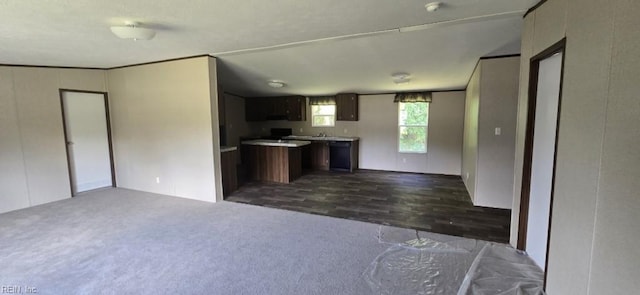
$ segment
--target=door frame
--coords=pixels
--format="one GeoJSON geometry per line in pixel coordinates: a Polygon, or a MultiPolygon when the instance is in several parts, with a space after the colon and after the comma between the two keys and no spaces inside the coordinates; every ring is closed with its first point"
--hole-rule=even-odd
{"type": "Polygon", "coordinates": [[[553,207],[555,188],[558,142],[558,137],[560,126],[565,61],[566,57],[566,38],[563,39],[544,50],[530,59],[529,85],[528,92],[528,104],[524,151],[524,158],[522,174],[521,195],[518,229],[517,249],[522,250],[526,250],[526,245],[531,185],[531,175],[536,112],[540,62],[558,53],[562,53],[561,69],[558,102],[558,107],[555,136],[553,167],[551,186],[549,221],[547,239],[544,275],[544,284],[546,289],[546,283],[548,263],[551,227],[552,223],[553,207]]]}
{"type": "Polygon", "coordinates": [[[73,181],[71,171],[71,167],[69,147],[67,143],[69,142],[66,123],[64,103],[64,99],[63,97],[65,92],[78,93],[101,94],[103,95],[104,102],[106,123],[110,165],[111,173],[112,187],[117,187],[116,180],[113,150],[109,107],[108,98],[108,93],[106,92],[60,88],[59,91],[60,102],[62,118],[66,155],[70,189],[72,197],[76,195],[73,188],[73,181]]]}

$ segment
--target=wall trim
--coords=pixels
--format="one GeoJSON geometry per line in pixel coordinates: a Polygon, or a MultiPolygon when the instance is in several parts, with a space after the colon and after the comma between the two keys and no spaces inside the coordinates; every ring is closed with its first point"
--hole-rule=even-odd
{"type": "Polygon", "coordinates": [[[52,66],[36,65],[16,64],[1,64],[0,62],[0,66],[13,67],[20,67],[41,68],[62,69],[71,69],[92,70],[106,70],[106,68],[88,67],[82,67],[62,66],[52,66]]]}
{"type": "Polygon", "coordinates": [[[538,3],[526,11],[526,12],[523,17],[524,18],[526,18],[528,14],[532,13],[534,11],[548,1],[546,0],[540,0],[538,3]]]}
{"type": "Polygon", "coordinates": [[[93,70],[108,70],[117,69],[136,66],[147,65],[151,64],[167,62],[193,58],[206,57],[206,56],[215,58],[215,56],[208,54],[202,54],[198,55],[188,56],[161,60],[132,64],[125,65],[112,67],[85,67],[63,66],[54,66],[38,65],[16,64],[6,64],[0,63],[0,66],[15,67],[25,67],[42,68],[65,69],[70,69],[93,70]]]}
{"type": "MultiPolygon", "coordinates": [[[[333,95],[350,93],[348,94],[356,94],[359,96],[382,95],[394,95],[398,93],[405,92],[421,92],[423,91],[435,93],[460,92],[466,91],[466,86],[465,88],[445,90],[412,90],[404,91],[406,90],[395,92],[376,92],[368,93],[346,92],[342,92],[334,94],[333,95]]],[[[223,92],[229,94],[239,97],[247,99],[254,99],[276,97],[282,97],[301,96],[305,97],[316,96],[316,95],[311,95],[291,94],[287,94],[268,96],[243,96],[231,92],[225,91],[223,92]]],[[[317,95],[318,96],[333,96],[331,95],[317,95]]]]}
{"type": "Polygon", "coordinates": [[[133,64],[118,66],[114,67],[104,68],[105,70],[109,70],[118,69],[137,66],[148,65],[152,64],[168,62],[182,60],[195,58],[206,57],[211,57],[215,58],[215,57],[209,54],[202,54],[198,55],[188,56],[161,60],[148,62],[133,64]]]}
{"type": "Polygon", "coordinates": [[[509,54],[501,55],[491,56],[481,57],[480,60],[496,59],[503,58],[519,57],[522,55],[519,53],[515,54],[509,54]]]}
{"type": "Polygon", "coordinates": [[[436,176],[440,176],[456,178],[461,178],[461,175],[449,174],[433,173],[413,172],[404,171],[388,170],[372,169],[368,169],[358,168],[358,169],[354,171],[373,172],[383,172],[402,173],[420,175],[425,175],[430,176],[428,175],[436,176]]]}

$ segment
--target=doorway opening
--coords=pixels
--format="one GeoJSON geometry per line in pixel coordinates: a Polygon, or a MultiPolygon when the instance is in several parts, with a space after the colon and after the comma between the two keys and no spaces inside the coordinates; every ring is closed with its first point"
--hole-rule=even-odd
{"type": "Polygon", "coordinates": [[[564,39],[531,58],[528,111],[526,129],[519,225],[517,248],[521,250],[525,250],[538,265],[545,270],[546,275],[554,192],[557,144],[561,106],[563,73],[566,40],[564,39]]]}
{"type": "Polygon", "coordinates": [[[73,196],[83,192],[106,187],[116,187],[114,168],[111,135],[109,117],[108,97],[106,92],[101,92],[61,89],[60,94],[63,122],[71,190],[73,196]]]}

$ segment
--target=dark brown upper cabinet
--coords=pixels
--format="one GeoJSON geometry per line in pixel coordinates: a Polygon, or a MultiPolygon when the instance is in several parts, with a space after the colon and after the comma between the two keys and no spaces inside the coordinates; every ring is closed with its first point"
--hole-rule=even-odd
{"type": "Polygon", "coordinates": [[[288,121],[306,121],[306,97],[302,96],[291,96],[286,98],[287,109],[286,113],[288,121]]]}
{"type": "Polygon", "coordinates": [[[246,121],[286,120],[293,121],[302,121],[306,120],[306,98],[302,96],[289,96],[285,97],[275,97],[247,98],[245,101],[245,112],[246,121]]]}
{"type": "Polygon", "coordinates": [[[262,98],[248,98],[244,100],[245,119],[250,122],[253,121],[266,121],[269,111],[267,108],[267,103],[266,99],[262,98]]]}
{"type": "Polygon", "coordinates": [[[359,107],[358,106],[358,95],[354,93],[344,93],[336,95],[336,103],[337,121],[359,121],[358,111],[359,107]]]}

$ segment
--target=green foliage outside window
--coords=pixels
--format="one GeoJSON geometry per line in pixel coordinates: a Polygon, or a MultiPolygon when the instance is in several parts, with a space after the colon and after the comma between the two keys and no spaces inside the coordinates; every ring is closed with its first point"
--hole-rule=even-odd
{"type": "Polygon", "coordinates": [[[335,121],[336,105],[312,105],[312,127],[327,126],[335,126],[335,121]]]}
{"type": "Polygon", "coordinates": [[[399,103],[399,151],[409,153],[427,153],[428,114],[428,103],[416,102],[418,103],[399,103]]]}

